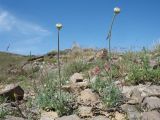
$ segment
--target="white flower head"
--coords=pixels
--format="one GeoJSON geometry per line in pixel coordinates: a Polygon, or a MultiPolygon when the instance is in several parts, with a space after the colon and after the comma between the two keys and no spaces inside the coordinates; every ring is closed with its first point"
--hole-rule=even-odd
{"type": "Polygon", "coordinates": [[[114,13],[117,14],[119,14],[121,10],[120,9],[119,7],[115,7],[114,9],[114,13]]]}
{"type": "Polygon", "coordinates": [[[56,26],[58,30],[62,29],[62,24],[61,23],[57,23],[56,26]]]}

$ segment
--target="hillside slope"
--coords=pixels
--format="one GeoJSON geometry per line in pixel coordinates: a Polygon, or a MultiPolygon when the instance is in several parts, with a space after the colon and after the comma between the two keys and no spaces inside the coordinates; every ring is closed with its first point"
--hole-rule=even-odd
{"type": "Polygon", "coordinates": [[[18,68],[27,61],[28,57],[26,56],[19,55],[17,54],[2,52],[0,52],[0,83],[4,82],[8,82],[7,81],[9,78],[15,76],[11,74],[10,75],[9,70],[13,69],[18,68]]]}

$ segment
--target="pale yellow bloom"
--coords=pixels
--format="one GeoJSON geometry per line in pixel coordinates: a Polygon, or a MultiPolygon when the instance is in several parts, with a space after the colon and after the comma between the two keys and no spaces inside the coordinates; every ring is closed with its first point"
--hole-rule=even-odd
{"type": "Polygon", "coordinates": [[[61,23],[57,23],[56,26],[58,30],[62,29],[62,24],[61,23]]]}
{"type": "Polygon", "coordinates": [[[120,12],[120,8],[116,7],[114,9],[114,13],[117,14],[121,13],[120,12]]]}

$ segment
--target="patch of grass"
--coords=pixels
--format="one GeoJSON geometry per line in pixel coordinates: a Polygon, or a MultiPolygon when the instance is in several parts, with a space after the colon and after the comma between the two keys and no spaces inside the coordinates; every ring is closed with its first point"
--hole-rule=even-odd
{"type": "Polygon", "coordinates": [[[0,104],[4,103],[6,99],[2,96],[0,96],[0,104]]]}
{"type": "Polygon", "coordinates": [[[149,64],[150,58],[147,51],[145,49],[139,54],[139,58],[141,62],[141,64],[132,63],[130,69],[128,73],[128,77],[127,81],[126,79],[127,83],[132,84],[136,84],[143,83],[143,84],[147,82],[152,82],[154,84],[160,84],[160,68],[155,69],[151,68],[149,64]]]}
{"type": "Polygon", "coordinates": [[[62,68],[62,72],[63,76],[66,76],[64,77],[68,78],[75,73],[78,73],[86,71],[90,68],[90,64],[89,64],[86,62],[82,60],[76,60],[70,63],[68,63],[62,68]]]}
{"type": "Polygon", "coordinates": [[[0,77],[0,83],[7,83],[12,81],[7,81],[7,78],[12,77],[16,76],[15,75],[15,74],[13,75],[9,74],[8,71],[9,70],[12,68],[18,68],[18,70],[20,66],[27,61],[28,57],[26,56],[19,55],[10,53],[0,52],[0,62],[1,60],[0,65],[0,74],[1,72],[0,77]]]}
{"type": "Polygon", "coordinates": [[[0,118],[2,119],[6,118],[5,117],[8,113],[8,112],[4,107],[0,107],[0,118]]]}

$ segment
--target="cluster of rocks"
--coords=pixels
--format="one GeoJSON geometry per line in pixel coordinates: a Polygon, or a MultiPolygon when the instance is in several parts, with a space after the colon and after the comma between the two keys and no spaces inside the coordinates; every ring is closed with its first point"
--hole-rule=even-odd
{"type": "Polygon", "coordinates": [[[66,91],[71,92],[76,96],[77,114],[72,115],[68,116],[58,117],[57,113],[53,112],[45,112],[43,111],[41,115],[41,119],[39,120],[111,120],[109,119],[116,120],[121,120],[125,119],[125,115],[121,113],[118,112],[118,111],[114,113],[109,113],[104,110],[104,107],[101,100],[100,99],[99,95],[91,90],[89,87],[89,81],[85,79],[84,79],[83,75],[79,73],[74,73],[70,78],[70,80],[68,84],[63,86],[62,88],[65,90],[68,90],[66,91]]]}
{"type": "Polygon", "coordinates": [[[160,111],[159,113],[160,107],[160,86],[152,85],[139,85],[137,86],[124,86],[122,92],[128,99],[128,102],[125,104],[121,106],[123,111],[125,111],[126,112],[129,119],[130,120],[138,120],[136,119],[145,120],[160,120],[160,111]]]}
{"type": "MultiPolygon", "coordinates": [[[[32,119],[38,118],[37,117],[39,113],[37,112],[38,110],[36,107],[36,111],[32,110],[28,108],[27,109],[26,102],[27,102],[25,98],[26,94],[25,92],[20,85],[16,84],[8,84],[10,85],[3,86],[1,87],[0,92],[0,97],[4,99],[4,101],[0,101],[3,103],[0,104],[0,108],[1,112],[3,112],[7,114],[4,119],[7,120],[23,120],[28,118],[28,116],[31,116],[32,119]],[[17,116],[19,117],[16,117],[17,116]]],[[[1,119],[2,115],[0,118],[1,119]]]]}
{"type": "MultiPolygon", "coordinates": [[[[99,95],[91,90],[89,86],[90,81],[86,79],[84,79],[83,75],[79,73],[74,73],[70,78],[70,80],[67,85],[62,86],[63,90],[65,90],[72,93],[76,96],[76,104],[77,114],[67,116],[59,117],[57,113],[52,111],[47,112],[45,111],[41,111],[41,113],[40,120],[127,120],[125,119],[134,120],[160,120],[160,86],[147,84],[149,85],[126,86],[122,86],[121,89],[122,93],[127,100],[128,101],[124,104],[120,106],[120,110],[107,111],[104,107],[101,100],[99,95]]],[[[27,119],[25,118],[28,114],[24,111],[25,107],[22,101],[24,100],[24,95],[25,97],[24,90],[17,84],[10,84],[12,85],[8,85],[4,88],[1,88],[0,96],[7,98],[9,102],[7,103],[1,104],[0,108],[1,106],[5,107],[9,111],[15,112],[20,117],[10,116],[8,115],[4,118],[7,120],[23,120],[27,119]]],[[[34,110],[29,112],[34,116],[38,117],[39,112],[34,112],[34,110]]]]}

